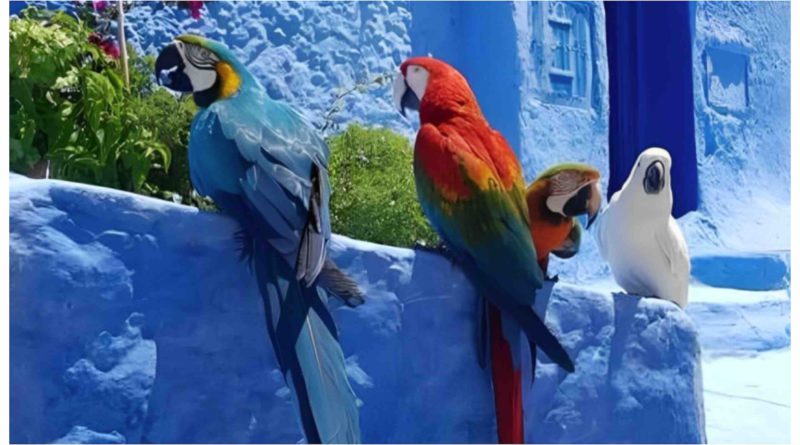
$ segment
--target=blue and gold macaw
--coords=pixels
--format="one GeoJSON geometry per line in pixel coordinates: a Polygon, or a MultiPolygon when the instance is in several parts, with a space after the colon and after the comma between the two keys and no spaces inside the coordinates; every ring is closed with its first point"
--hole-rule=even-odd
{"type": "Polygon", "coordinates": [[[330,192],[327,170],[328,147],[305,120],[287,104],[270,99],[264,89],[225,45],[197,36],[183,34],[161,51],[156,62],[156,76],[159,83],[177,92],[191,92],[199,109],[190,129],[189,162],[192,183],[200,194],[211,197],[220,209],[240,222],[243,256],[250,260],[264,302],[268,332],[280,366],[297,402],[301,424],[309,443],[360,443],[357,400],[347,380],[344,360],[333,319],[326,305],[329,293],[336,295],[352,306],[363,303],[363,295],[356,284],[328,258],[327,249],[331,233],[328,203],[330,192]]]}

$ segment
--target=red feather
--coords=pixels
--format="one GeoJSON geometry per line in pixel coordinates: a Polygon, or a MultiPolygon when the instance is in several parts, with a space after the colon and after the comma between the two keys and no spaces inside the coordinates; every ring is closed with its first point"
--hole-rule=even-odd
{"type": "Polygon", "coordinates": [[[504,190],[509,190],[516,185],[524,187],[521,167],[514,152],[504,137],[492,128],[484,117],[473,93],[467,82],[459,72],[443,62],[429,57],[419,57],[406,60],[401,66],[401,70],[405,75],[408,65],[419,65],[429,72],[429,82],[420,105],[420,120],[423,125],[417,137],[415,153],[425,172],[436,185],[452,191],[459,197],[469,196],[469,192],[461,175],[461,168],[466,167],[466,174],[475,182],[482,185],[490,177],[500,181],[504,190]]]}
{"type": "Polygon", "coordinates": [[[521,368],[514,369],[510,345],[503,337],[501,316],[499,311],[494,305],[489,305],[490,344],[491,350],[493,391],[494,389],[497,429],[499,443],[519,444],[524,443],[524,432],[523,397],[521,381],[521,368]]]}
{"type": "MultiPolygon", "coordinates": [[[[491,127],[484,117],[473,93],[463,76],[447,64],[431,58],[421,57],[407,60],[400,68],[405,76],[408,65],[418,65],[427,70],[429,75],[427,88],[420,105],[420,120],[422,124],[415,145],[415,163],[438,190],[442,197],[450,201],[468,200],[473,192],[472,183],[482,190],[497,188],[507,191],[514,189],[525,190],[520,164],[505,138],[491,127]]],[[[495,402],[498,438],[501,443],[524,443],[524,419],[522,401],[521,369],[513,363],[511,347],[503,335],[500,312],[494,305],[489,304],[489,324],[491,344],[492,376],[495,402]]]]}

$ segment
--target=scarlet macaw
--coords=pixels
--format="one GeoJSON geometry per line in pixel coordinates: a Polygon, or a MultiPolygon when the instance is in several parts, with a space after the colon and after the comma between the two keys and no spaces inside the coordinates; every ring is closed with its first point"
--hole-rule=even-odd
{"type": "Polygon", "coordinates": [[[564,369],[572,373],[574,365],[562,346],[532,309],[537,290],[543,286],[544,277],[536,262],[537,257],[530,231],[523,179],[520,164],[506,140],[488,124],[468,83],[460,73],[450,65],[430,57],[417,57],[404,61],[394,85],[394,103],[404,115],[406,108],[418,109],[421,126],[416,139],[414,154],[414,168],[418,197],[424,212],[448,249],[484,298],[489,301],[489,330],[492,374],[499,441],[505,443],[520,443],[524,441],[521,374],[522,342],[521,331],[526,334],[532,354],[537,346],[564,369]]]}

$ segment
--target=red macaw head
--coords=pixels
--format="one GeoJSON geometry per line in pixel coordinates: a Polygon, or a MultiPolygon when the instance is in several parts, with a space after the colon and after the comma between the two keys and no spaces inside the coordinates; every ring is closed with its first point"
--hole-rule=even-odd
{"type": "Polygon", "coordinates": [[[426,114],[439,112],[448,114],[455,112],[481,114],[475,97],[467,81],[454,67],[440,60],[430,57],[414,57],[408,59],[401,64],[399,73],[394,82],[393,91],[394,104],[405,117],[405,109],[411,109],[419,111],[421,121],[426,122],[426,114]]]}

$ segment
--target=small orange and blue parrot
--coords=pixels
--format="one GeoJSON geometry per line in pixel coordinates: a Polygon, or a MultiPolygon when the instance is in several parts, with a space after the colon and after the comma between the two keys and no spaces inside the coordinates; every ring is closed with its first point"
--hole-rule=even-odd
{"type": "Polygon", "coordinates": [[[495,401],[498,436],[500,443],[524,443],[521,375],[523,346],[522,332],[526,335],[533,357],[537,346],[568,373],[574,371],[574,365],[568,354],[532,308],[537,290],[543,287],[544,276],[537,264],[537,256],[531,235],[524,183],[520,164],[505,138],[487,122],[471,89],[464,77],[452,66],[431,57],[416,57],[404,61],[394,85],[394,103],[404,115],[406,107],[418,110],[421,126],[417,135],[414,152],[414,168],[418,197],[425,214],[449,251],[488,303],[488,324],[492,378],[495,401]]]}
{"type": "Polygon", "coordinates": [[[582,228],[577,217],[584,214],[588,216],[587,228],[593,223],[601,204],[601,192],[598,184],[600,172],[589,165],[578,163],[563,163],[552,166],[540,174],[529,186],[526,193],[526,198],[529,214],[531,234],[537,254],[537,261],[543,273],[547,274],[550,253],[562,258],[570,258],[578,252],[582,235],[582,228]]]}

